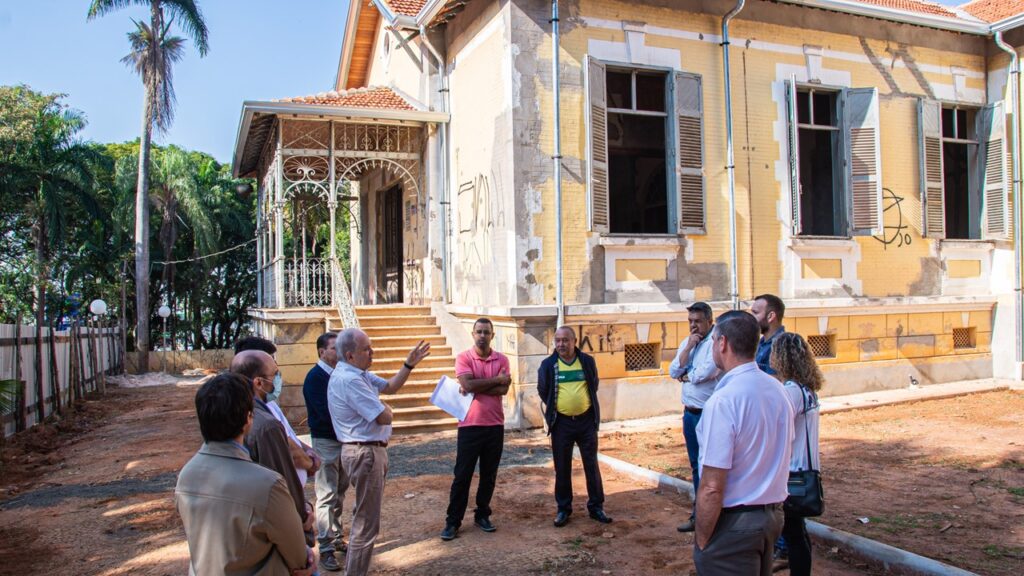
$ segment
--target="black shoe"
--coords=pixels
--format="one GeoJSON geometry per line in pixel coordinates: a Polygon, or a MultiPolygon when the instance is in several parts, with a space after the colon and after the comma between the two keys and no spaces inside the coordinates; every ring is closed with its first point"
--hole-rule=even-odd
{"type": "Polygon", "coordinates": [[[681,533],[694,532],[695,530],[695,519],[691,517],[686,522],[682,524],[677,527],[677,531],[681,533]]]}
{"type": "Polygon", "coordinates": [[[336,572],[341,571],[341,567],[338,562],[333,552],[329,551],[324,554],[320,559],[319,564],[320,568],[324,571],[331,572],[336,572]]]}
{"type": "Polygon", "coordinates": [[[562,527],[566,525],[569,521],[570,514],[563,511],[559,511],[556,516],[554,520],[554,527],[562,527]]]}
{"type": "Polygon", "coordinates": [[[606,524],[610,523],[614,520],[611,517],[607,516],[603,510],[597,510],[589,512],[589,517],[601,523],[606,524]]]}
{"type": "Polygon", "coordinates": [[[482,531],[490,533],[496,531],[496,527],[490,522],[489,518],[484,517],[482,518],[478,518],[474,520],[474,524],[482,530],[482,531]]]}
{"type": "Polygon", "coordinates": [[[447,523],[440,536],[443,541],[449,541],[454,539],[457,535],[459,527],[447,523]]]}

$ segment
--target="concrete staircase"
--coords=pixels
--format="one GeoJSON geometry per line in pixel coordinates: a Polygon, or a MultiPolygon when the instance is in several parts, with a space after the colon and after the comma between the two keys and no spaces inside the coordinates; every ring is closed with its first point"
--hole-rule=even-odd
{"type": "MultiPolygon", "coordinates": [[[[371,338],[374,354],[371,371],[384,378],[390,378],[400,369],[410,350],[421,340],[431,343],[430,355],[420,362],[400,391],[396,395],[383,396],[382,400],[392,407],[394,416],[393,427],[394,434],[409,434],[454,429],[459,421],[429,403],[430,395],[441,376],[455,377],[455,356],[427,306],[398,305],[355,306],[361,329],[371,338]]],[[[330,321],[330,330],[341,331],[341,320],[333,317],[330,321]]]]}

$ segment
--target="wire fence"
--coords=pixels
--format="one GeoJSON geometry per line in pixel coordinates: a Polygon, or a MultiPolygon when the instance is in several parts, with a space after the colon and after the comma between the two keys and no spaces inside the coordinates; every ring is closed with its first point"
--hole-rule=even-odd
{"type": "Polygon", "coordinates": [[[14,390],[10,409],[0,414],[0,428],[5,437],[40,423],[52,415],[62,413],[75,401],[92,392],[105,392],[107,375],[123,373],[125,354],[119,328],[115,326],[76,326],[63,330],[25,325],[0,324],[0,380],[13,382],[14,390]]]}

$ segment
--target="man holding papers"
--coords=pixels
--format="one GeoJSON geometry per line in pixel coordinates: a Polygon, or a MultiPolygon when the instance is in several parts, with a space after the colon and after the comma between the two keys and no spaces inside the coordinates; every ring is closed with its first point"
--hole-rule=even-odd
{"type": "Polygon", "coordinates": [[[473,325],[474,348],[463,352],[456,358],[456,373],[463,394],[473,393],[473,400],[465,419],[458,424],[457,454],[445,527],[441,534],[441,540],[449,541],[456,537],[467,507],[473,473],[479,459],[480,473],[473,523],[485,532],[493,532],[497,529],[490,521],[491,510],[490,503],[496,483],[497,472],[503,450],[504,432],[504,415],[502,398],[510,387],[509,364],[508,358],[490,347],[495,334],[491,320],[481,317],[473,325]]]}

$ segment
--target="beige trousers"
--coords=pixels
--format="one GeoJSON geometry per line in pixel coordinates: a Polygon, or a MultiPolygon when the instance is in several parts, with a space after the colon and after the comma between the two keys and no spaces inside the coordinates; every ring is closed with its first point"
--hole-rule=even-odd
{"type": "Polygon", "coordinates": [[[385,483],[388,467],[388,456],[386,447],[344,444],[341,453],[341,460],[343,469],[355,491],[355,504],[346,559],[346,576],[362,576],[367,574],[372,556],[375,542],[379,533],[381,508],[385,483]]]}

